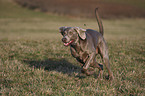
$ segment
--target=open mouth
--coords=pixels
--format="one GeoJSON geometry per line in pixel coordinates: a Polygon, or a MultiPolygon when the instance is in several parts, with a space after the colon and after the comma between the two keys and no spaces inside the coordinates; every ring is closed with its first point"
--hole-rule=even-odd
{"type": "Polygon", "coordinates": [[[75,41],[73,40],[69,41],[68,43],[64,43],[64,46],[68,46],[75,41]]]}

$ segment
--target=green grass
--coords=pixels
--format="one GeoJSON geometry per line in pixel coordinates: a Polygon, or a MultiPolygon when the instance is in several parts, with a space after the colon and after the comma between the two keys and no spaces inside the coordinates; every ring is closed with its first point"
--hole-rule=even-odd
{"type": "Polygon", "coordinates": [[[0,95],[5,96],[5,95],[16,96],[36,95],[37,96],[45,95],[58,96],[88,96],[107,95],[105,96],[114,95],[119,95],[126,96],[130,95],[139,96],[144,96],[145,94],[144,90],[145,66],[144,67],[145,61],[145,19],[135,19],[107,20],[103,20],[105,31],[105,38],[108,44],[111,67],[115,77],[114,81],[110,82],[105,79],[107,72],[105,68],[104,72],[104,78],[101,82],[98,78],[97,80],[98,69],[96,69],[96,74],[88,77],[83,78],[79,78],[76,76],[79,72],[81,68],[78,63],[70,54],[69,48],[64,47],[61,41],[61,36],[59,32],[58,28],[62,26],[80,26],[78,27],[97,29],[97,24],[95,19],[86,19],[72,18],[54,15],[50,14],[46,14],[39,12],[34,12],[30,10],[21,8],[8,0],[1,0],[0,7],[0,67],[0,84],[0,95]],[[3,6],[7,4],[10,6],[3,6]],[[85,24],[88,26],[83,26],[85,24]],[[9,10],[12,9],[13,11],[9,10]]]}

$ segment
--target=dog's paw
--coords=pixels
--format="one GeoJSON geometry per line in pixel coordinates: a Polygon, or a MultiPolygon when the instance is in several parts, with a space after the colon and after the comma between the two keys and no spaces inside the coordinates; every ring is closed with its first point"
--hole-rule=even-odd
{"type": "Polygon", "coordinates": [[[100,71],[99,72],[98,79],[103,80],[103,70],[102,70],[100,71]]]}
{"type": "Polygon", "coordinates": [[[114,80],[114,76],[109,76],[109,81],[110,81],[114,80]]]}
{"type": "Polygon", "coordinates": [[[114,80],[114,76],[110,76],[108,75],[104,77],[106,78],[106,79],[110,81],[114,80]]]}

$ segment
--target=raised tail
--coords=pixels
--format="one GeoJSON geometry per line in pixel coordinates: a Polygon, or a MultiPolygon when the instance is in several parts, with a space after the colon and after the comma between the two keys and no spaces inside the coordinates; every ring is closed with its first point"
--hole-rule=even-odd
{"type": "Polygon", "coordinates": [[[104,32],[103,25],[98,13],[98,6],[95,10],[95,14],[97,22],[99,27],[99,31],[102,35],[103,37],[104,32]]]}

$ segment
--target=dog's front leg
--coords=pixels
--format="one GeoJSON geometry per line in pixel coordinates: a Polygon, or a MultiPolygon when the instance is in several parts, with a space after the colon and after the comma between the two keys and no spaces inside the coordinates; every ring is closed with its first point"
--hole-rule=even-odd
{"type": "Polygon", "coordinates": [[[92,61],[92,59],[93,61],[96,55],[96,54],[97,53],[93,52],[91,53],[90,53],[88,58],[82,69],[82,73],[86,73],[84,74],[88,75],[92,74],[88,71],[88,67],[89,68],[92,61]]]}

